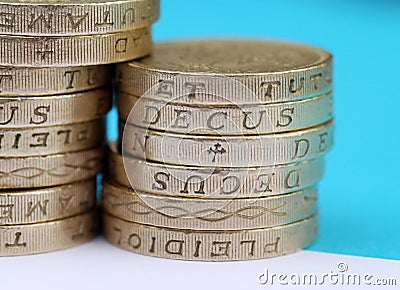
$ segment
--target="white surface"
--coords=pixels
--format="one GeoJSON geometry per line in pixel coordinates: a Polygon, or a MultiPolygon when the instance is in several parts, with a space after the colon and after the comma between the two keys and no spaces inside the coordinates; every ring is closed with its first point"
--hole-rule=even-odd
{"type": "MultiPolygon", "coordinates": [[[[67,250],[52,253],[19,257],[0,258],[0,289],[49,289],[53,290],[72,289],[163,289],[185,289],[189,290],[200,289],[225,289],[306,289],[310,286],[281,286],[261,285],[258,281],[258,276],[267,269],[272,273],[314,273],[320,275],[331,270],[338,272],[337,266],[338,262],[345,262],[348,266],[348,272],[361,274],[368,273],[380,278],[397,278],[397,287],[379,287],[392,290],[400,286],[400,261],[395,261],[328,254],[308,251],[304,251],[278,258],[241,262],[210,263],[178,261],[148,257],[131,253],[109,245],[102,237],[97,239],[84,245],[67,250]]],[[[339,287],[326,283],[321,286],[317,286],[318,289],[339,287]]],[[[357,289],[368,288],[364,286],[357,289]]]]}

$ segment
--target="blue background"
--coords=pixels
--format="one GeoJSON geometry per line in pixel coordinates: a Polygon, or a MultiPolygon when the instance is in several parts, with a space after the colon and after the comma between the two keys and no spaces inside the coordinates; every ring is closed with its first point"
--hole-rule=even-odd
{"type": "MultiPolygon", "coordinates": [[[[206,0],[162,0],[161,20],[153,27],[155,41],[186,38],[225,37],[251,37],[290,40],[312,44],[325,48],[333,53],[335,58],[335,113],[336,121],[335,148],[328,154],[326,175],[320,186],[320,205],[321,227],[319,240],[309,249],[319,251],[395,259],[400,259],[400,149],[399,126],[400,104],[400,1],[375,1],[328,1],[206,0]]],[[[115,137],[115,110],[111,116],[111,137],[115,137]]]]}

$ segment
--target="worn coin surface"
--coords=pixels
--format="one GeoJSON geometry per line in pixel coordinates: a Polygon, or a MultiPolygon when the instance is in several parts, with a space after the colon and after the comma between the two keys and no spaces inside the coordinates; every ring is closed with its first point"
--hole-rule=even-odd
{"type": "Polygon", "coordinates": [[[160,4],[159,0],[121,0],[117,1],[103,0],[87,1],[83,2],[74,0],[70,1],[46,1],[38,0],[16,1],[2,0],[0,3],[0,34],[15,35],[53,36],[57,35],[61,36],[78,35],[103,34],[130,30],[147,27],[156,21],[159,16],[160,4]]]}
{"type": "Polygon", "coordinates": [[[0,225],[10,225],[27,224],[52,221],[70,217],[90,211],[96,206],[96,180],[93,178],[85,181],[54,187],[50,187],[38,189],[14,190],[4,190],[0,191],[0,225]]]}
{"type": "Polygon", "coordinates": [[[112,75],[112,68],[108,65],[98,65],[100,66],[70,67],[32,67],[0,66],[0,96],[14,97],[27,96],[40,96],[62,94],[68,94],[90,90],[102,87],[110,84],[110,75],[112,75]]]}
{"type": "Polygon", "coordinates": [[[4,157],[0,158],[0,189],[21,188],[33,188],[53,186],[71,183],[92,178],[102,171],[104,167],[104,157],[105,149],[101,147],[91,149],[68,153],[43,156],[27,157],[4,157]]]}
{"type": "Polygon", "coordinates": [[[78,93],[66,95],[42,96],[29,97],[21,96],[17,98],[0,97],[0,128],[29,128],[59,125],[85,122],[100,118],[108,112],[112,106],[112,90],[110,86],[104,88],[78,93]]]}
{"type": "Polygon", "coordinates": [[[0,226],[0,256],[11,256],[33,254],[54,251],[68,248],[79,245],[93,238],[97,235],[98,227],[98,214],[96,210],[87,213],[68,218],[55,221],[24,225],[12,225],[0,226]]]}
{"type": "Polygon", "coordinates": [[[271,227],[292,223],[313,215],[317,210],[317,191],[316,187],[288,194],[266,197],[231,199],[213,199],[194,197],[195,198],[157,195],[142,192],[138,192],[103,181],[102,204],[104,210],[114,216],[129,221],[154,226],[193,230],[230,230],[253,229],[271,227]]]}
{"type": "Polygon", "coordinates": [[[156,44],[151,55],[138,61],[121,64],[117,66],[117,78],[119,90],[138,96],[151,96],[170,101],[178,98],[181,104],[229,104],[233,102],[237,104],[259,104],[290,101],[315,97],[332,89],[332,58],[331,54],[319,48],[292,43],[250,40],[198,40],[194,41],[168,42],[156,44]],[[227,81],[238,84],[226,86],[227,81]]]}
{"type": "Polygon", "coordinates": [[[248,260],[272,257],[287,254],[308,246],[316,239],[318,232],[318,216],[316,215],[301,221],[287,225],[253,230],[210,231],[202,230],[182,230],[150,226],[124,221],[103,212],[104,235],[109,242],[119,247],[136,253],[165,258],[191,260],[218,261],[248,260]]]}

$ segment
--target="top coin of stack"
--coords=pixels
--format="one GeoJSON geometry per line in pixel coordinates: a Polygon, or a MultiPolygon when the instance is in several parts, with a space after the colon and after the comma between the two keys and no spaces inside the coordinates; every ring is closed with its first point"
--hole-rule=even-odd
{"type": "Polygon", "coordinates": [[[150,25],[159,17],[159,0],[148,0],[96,1],[83,3],[79,1],[51,1],[33,0],[11,1],[5,0],[0,2],[0,207],[7,209],[0,212],[0,241],[0,255],[16,255],[37,253],[61,249],[82,243],[93,237],[98,223],[96,216],[96,176],[103,168],[105,136],[105,125],[104,116],[112,106],[112,68],[108,64],[135,59],[150,54],[152,42],[150,25]]]}
{"type": "Polygon", "coordinates": [[[332,87],[332,56],[324,50],[304,45],[277,42],[226,40],[204,40],[156,44],[151,56],[117,66],[117,99],[120,122],[120,154],[111,148],[109,176],[104,182],[103,199],[105,236],[110,242],[135,252],[162,257],[193,260],[236,260],[262,258],[285,254],[307,246],[316,238],[318,226],[316,184],[322,176],[325,155],[333,144],[332,87]]]}

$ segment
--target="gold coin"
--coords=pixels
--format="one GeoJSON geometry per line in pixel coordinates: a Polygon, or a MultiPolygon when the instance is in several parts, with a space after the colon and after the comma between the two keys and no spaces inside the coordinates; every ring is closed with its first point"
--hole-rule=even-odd
{"type": "Polygon", "coordinates": [[[230,136],[190,135],[171,133],[167,133],[160,131],[149,130],[120,122],[120,136],[122,136],[122,151],[123,155],[150,161],[178,165],[201,167],[207,166],[216,168],[225,167],[238,167],[271,166],[300,162],[317,158],[326,154],[333,145],[333,122],[329,122],[322,125],[307,129],[276,134],[260,135],[230,136]]]}
{"type": "Polygon", "coordinates": [[[308,246],[316,239],[318,232],[318,216],[316,215],[301,221],[287,225],[262,229],[229,231],[181,230],[143,225],[125,221],[103,213],[103,230],[106,239],[112,244],[132,252],[164,258],[188,260],[219,261],[248,260],[272,257],[287,254],[308,246]]]}
{"type": "Polygon", "coordinates": [[[290,101],[316,96],[331,90],[332,80],[332,56],[327,52],[318,48],[293,43],[247,40],[201,40],[191,41],[171,42],[156,44],[151,55],[140,60],[118,65],[117,70],[118,89],[136,96],[154,96],[170,101],[178,97],[181,103],[200,104],[228,104],[232,102],[239,104],[257,104],[290,101]],[[227,98],[220,100],[214,96],[227,98]],[[230,81],[229,86],[223,85],[230,81]]]}
{"type": "Polygon", "coordinates": [[[321,158],[302,162],[266,167],[236,168],[192,167],[171,165],[140,160],[126,156],[124,158],[117,152],[116,143],[110,143],[108,154],[108,178],[114,182],[125,187],[154,194],[188,197],[217,198],[241,198],[258,197],[278,195],[300,190],[314,185],[324,176],[325,160],[321,158]]]}
{"type": "Polygon", "coordinates": [[[30,97],[21,96],[17,98],[4,97],[0,97],[0,128],[29,128],[61,125],[66,124],[86,122],[103,117],[112,107],[112,90],[110,86],[104,88],[67,95],[40,96],[30,97]]]}
{"type": "Polygon", "coordinates": [[[165,102],[161,100],[149,99],[123,93],[119,93],[117,100],[119,119],[136,126],[161,131],[184,134],[235,135],[270,134],[304,129],[322,124],[333,118],[332,94],[328,93],[323,95],[298,101],[264,105],[233,105],[225,107],[218,106],[182,105],[178,103],[165,102]]]}
{"type": "Polygon", "coordinates": [[[110,75],[112,75],[112,70],[111,66],[104,65],[102,66],[73,67],[30,67],[0,66],[0,96],[12,96],[16,97],[23,96],[40,96],[60,94],[68,94],[90,90],[102,87],[110,84],[110,75]]]}
{"type": "Polygon", "coordinates": [[[151,52],[152,44],[151,32],[149,28],[140,29],[101,35],[44,37],[0,35],[0,65],[3,66],[25,66],[34,67],[53,66],[57,67],[99,65],[127,61],[148,55],[151,52]]]}
{"type": "Polygon", "coordinates": [[[196,197],[192,198],[188,197],[153,195],[149,193],[134,191],[130,189],[114,185],[109,182],[103,181],[102,204],[104,210],[115,217],[128,221],[153,226],[192,230],[238,230],[264,228],[283,225],[295,222],[313,215],[317,210],[317,191],[316,187],[288,194],[268,197],[222,199],[212,199],[196,197]]]}
{"type": "Polygon", "coordinates": [[[98,0],[89,2],[75,1],[56,1],[28,0],[15,2],[7,0],[2,0],[0,4],[0,34],[15,35],[53,36],[103,34],[136,29],[148,27],[158,19],[160,6],[159,0],[130,0],[110,1],[98,0]]]}
{"type": "Polygon", "coordinates": [[[55,221],[40,223],[25,225],[16,225],[0,226],[0,256],[9,256],[24,255],[48,252],[64,249],[79,245],[92,239],[97,235],[98,227],[98,214],[96,210],[87,213],[68,218],[55,221]]]}
{"type": "Polygon", "coordinates": [[[104,148],[101,147],[92,149],[68,153],[43,156],[27,157],[4,157],[0,158],[0,189],[21,188],[33,188],[53,186],[71,183],[92,178],[102,171],[104,164],[104,148]]]}
{"type": "Polygon", "coordinates": [[[105,141],[105,121],[102,119],[98,119],[88,122],[45,127],[7,129],[0,128],[0,157],[44,156],[54,154],[71,152],[89,149],[103,145],[105,141]]]}
{"type": "Polygon", "coordinates": [[[29,224],[57,220],[66,218],[81,214],[91,210],[96,206],[96,179],[93,178],[85,181],[54,187],[49,187],[38,189],[16,190],[4,190],[0,191],[0,225],[8,225],[29,224]]]}

